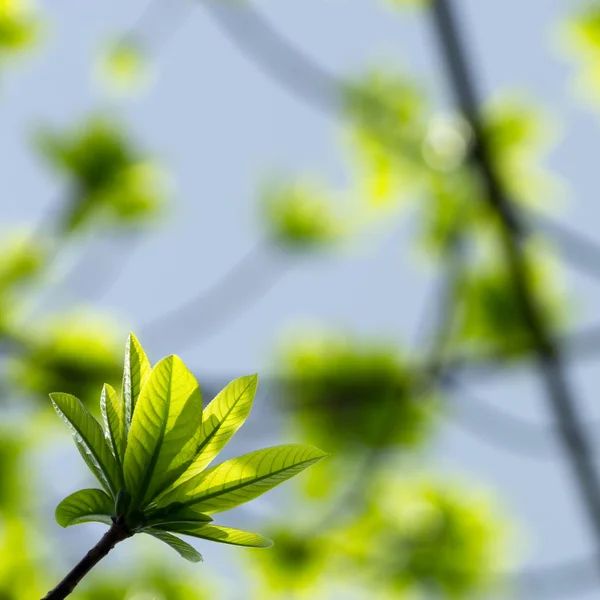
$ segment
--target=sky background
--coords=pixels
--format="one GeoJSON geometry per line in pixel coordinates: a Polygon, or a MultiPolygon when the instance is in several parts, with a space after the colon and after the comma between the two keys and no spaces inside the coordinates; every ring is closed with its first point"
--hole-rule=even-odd
{"type": "MultiPolygon", "coordinates": [[[[116,109],[140,140],[162,158],[175,183],[175,210],[169,219],[134,242],[112,234],[103,239],[82,240],[61,255],[50,292],[35,299],[33,313],[88,303],[117,315],[124,330],[143,331],[154,319],[216,283],[237,264],[245,265],[231,280],[236,306],[246,307],[230,319],[227,303],[208,306],[197,327],[208,334],[189,337],[189,330],[152,331],[142,341],[154,360],[175,351],[198,372],[223,382],[244,372],[270,373],[272,355],[285,327],[307,321],[395,342],[400,349],[410,344],[433,280],[413,255],[410,220],[373,230],[350,248],[338,252],[292,257],[266,249],[257,260],[256,248],[265,242],[255,192],[263,174],[280,169],[292,175],[312,175],[341,190],[352,185],[350,166],[342,140],[342,121],[308,104],[269,78],[228,37],[200,3],[156,50],[156,82],[139,98],[119,102],[104,96],[89,74],[102,42],[134,25],[147,2],[56,0],[42,7],[47,17],[46,45],[22,67],[3,74],[0,119],[3,192],[0,215],[5,225],[40,222],[65,190],[31,150],[31,132],[36,124],[68,125],[97,108],[116,109]],[[110,287],[97,284],[110,278],[110,287]]],[[[498,493],[505,508],[525,531],[524,568],[545,567],[591,555],[593,546],[572,480],[555,440],[538,378],[522,368],[468,387],[473,398],[456,397],[451,402],[456,414],[449,419],[428,457],[440,472],[472,478],[498,493]],[[475,420],[477,401],[486,401],[541,428],[532,444],[547,455],[537,459],[496,447],[475,420]]],[[[588,236],[597,238],[600,213],[596,196],[600,134],[597,115],[576,100],[571,84],[574,72],[558,47],[555,29],[578,3],[555,0],[463,0],[459,5],[483,95],[516,90],[546,107],[559,123],[557,142],[546,163],[566,183],[560,218],[588,236]]],[[[396,17],[382,4],[365,0],[282,2],[273,1],[256,4],[277,30],[317,62],[342,76],[383,61],[400,64],[422,80],[443,107],[448,98],[429,24],[417,10],[396,17]]],[[[571,271],[564,276],[574,299],[573,326],[600,322],[600,285],[571,271]]],[[[597,365],[591,361],[571,367],[569,374],[590,423],[599,418],[597,365]]],[[[233,451],[247,451],[279,439],[275,421],[259,422],[255,417],[233,451]]],[[[209,561],[231,577],[233,549],[218,549],[209,561]]],[[[70,473],[51,474],[57,496],[75,489],[70,473]]],[[[278,494],[246,511],[278,510],[278,494]]],[[[597,598],[597,591],[563,596],[576,600],[597,598]]],[[[186,13],[183,2],[173,2],[174,10],[186,13]]],[[[60,533],[60,540],[72,539],[72,532],[60,533]]]]}

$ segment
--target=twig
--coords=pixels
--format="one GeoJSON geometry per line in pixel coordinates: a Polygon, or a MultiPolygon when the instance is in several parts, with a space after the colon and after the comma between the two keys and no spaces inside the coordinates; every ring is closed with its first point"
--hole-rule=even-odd
{"type": "Polygon", "coordinates": [[[79,583],[87,573],[114,548],[116,544],[126,539],[132,535],[126,528],[122,519],[116,519],[113,524],[100,540],[69,573],[65,577],[58,585],[45,596],[42,600],[62,600],[71,594],[79,583]]]}

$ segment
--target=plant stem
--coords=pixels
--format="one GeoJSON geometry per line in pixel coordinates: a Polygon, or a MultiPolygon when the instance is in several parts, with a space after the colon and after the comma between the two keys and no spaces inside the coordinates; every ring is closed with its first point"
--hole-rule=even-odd
{"type": "Polygon", "coordinates": [[[127,529],[121,518],[117,519],[100,540],[69,573],[65,577],[58,585],[45,596],[42,600],[62,600],[71,594],[75,588],[87,573],[114,548],[116,544],[126,539],[132,535],[127,529]]]}

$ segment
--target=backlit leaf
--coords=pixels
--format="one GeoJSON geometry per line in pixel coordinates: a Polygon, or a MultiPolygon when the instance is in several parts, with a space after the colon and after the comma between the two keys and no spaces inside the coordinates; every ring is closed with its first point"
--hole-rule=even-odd
{"type": "Polygon", "coordinates": [[[191,562],[199,562],[203,560],[202,555],[189,544],[170,534],[162,531],[148,529],[143,532],[146,533],[162,541],[170,546],[175,550],[185,559],[191,562]]]}
{"type": "Polygon", "coordinates": [[[122,400],[112,386],[105,384],[102,391],[100,406],[103,419],[106,437],[114,455],[121,475],[125,448],[122,421],[122,400]]]}
{"type": "Polygon", "coordinates": [[[256,391],[258,379],[256,375],[240,377],[227,385],[211,402],[204,411],[201,434],[195,459],[178,480],[172,487],[179,485],[204,471],[244,422],[249,414],[256,391]]]}
{"type": "Polygon", "coordinates": [[[58,505],[56,509],[55,515],[57,523],[63,527],[67,527],[87,522],[100,522],[108,524],[112,524],[111,517],[114,505],[113,501],[104,491],[97,489],[84,489],[76,492],[63,499],[58,505]]]}
{"type": "Polygon", "coordinates": [[[171,526],[179,526],[186,525],[189,527],[200,527],[205,525],[213,520],[210,516],[198,510],[194,507],[189,507],[185,506],[180,503],[175,503],[164,508],[153,511],[148,520],[148,526],[155,527],[166,530],[171,530],[171,526]]]}
{"type": "Polygon", "coordinates": [[[183,524],[180,525],[174,524],[169,527],[169,531],[184,535],[232,545],[259,548],[268,548],[273,546],[273,541],[265,537],[258,534],[241,530],[221,526],[211,525],[204,525],[197,527],[193,527],[183,524]]]}
{"type": "Polygon", "coordinates": [[[101,426],[76,397],[66,393],[52,393],[50,396],[54,407],[58,414],[71,428],[75,441],[85,461],[108,492],[114,495],[118,489],[119,473],[117,465],[106,440],[101,426]]]}
{"type": "Polygon", "coordinates": [[[171,356],[162,360],[156,365],[141,392],[134,412],[124,464],[126,486],[134,496],[134,503],[152,499],[157,492],[165,488],[177,478],[193,458],[202,419],[202,399],[197,381],[177,356],[171,356]]]}
{"type": "Polygon", "coordinates": [[[301,444],[289,444],[259,450],[227,461],[211,468],[177,487],[158,500],[160,505],[178,501],[188,505],[194,505],[197,509],[210,514],[227,510],[254,499],[324,458],[326,454],[313,446],[301,444]]]}
{"type": "Polygon", "coordinates": [[[151,365],[143,349],[134,334],[130,333],[126,344],[124,370],[123,371],[123,420],[126,434],[129,430],[135,406],[143,385],[149,377],[151,370],[151,365]]]}

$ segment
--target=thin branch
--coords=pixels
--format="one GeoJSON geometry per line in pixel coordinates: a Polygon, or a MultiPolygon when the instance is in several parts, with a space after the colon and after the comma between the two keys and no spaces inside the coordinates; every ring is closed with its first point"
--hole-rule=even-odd
{"type": "MultiPolygon", "coordinates": [[[[458,104],[466,119],[470,122],[474,135],[474,142],[469,160],[480,173],[487,192],[485,199],[491,208],[497,213],[503,228],[502,235],[505,256],[524,321],[530,331],[536,350],[540,372],[546,387],[548,401],[556,418],[562,443],[569,460],[598,545],[600,547],[600,482],[592,458],[592,450],[585,434],[582,421],[564,375],[561,353],[549,335],[536,304],[530,283],[528,267],[522,252],[522,245],[528,233],[513,206],[506,197],[496,173],[486,144],[480,119],[478,98],[450,0],[434,0],[431,9],[432,23],[448,79],[458,104]]],[[[597,563],[600,568],[600,554],[597,563]]]]}
{"type": "Polygon", "coordinates": [[[65,577],[58,585],[45,596],[42,600],[62,600],[71,594],[79,583],[90,571],[97,564],[114,548],[116,544],[128,538],[132,535],[126,528],[122,520],[117,519],[101,539],[84,557],[65,577]]]}

